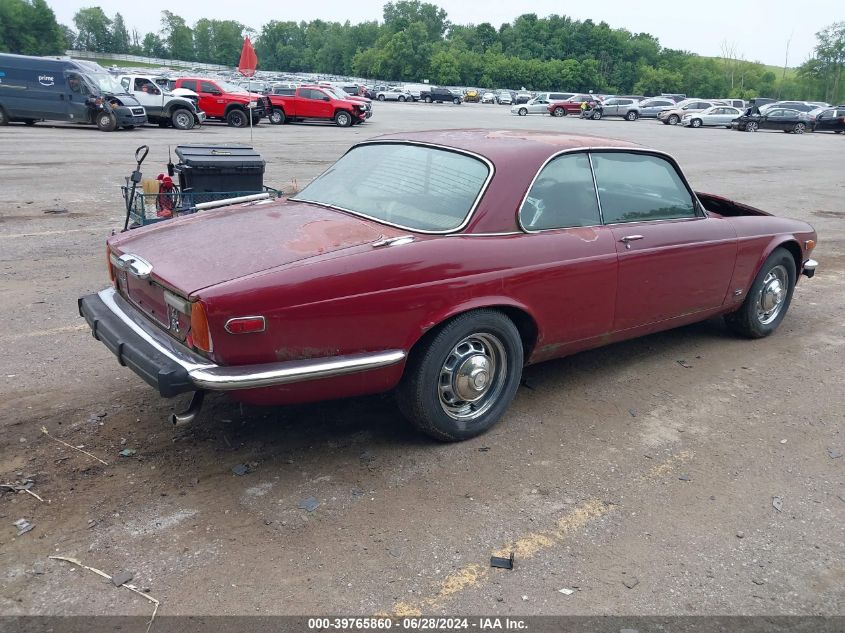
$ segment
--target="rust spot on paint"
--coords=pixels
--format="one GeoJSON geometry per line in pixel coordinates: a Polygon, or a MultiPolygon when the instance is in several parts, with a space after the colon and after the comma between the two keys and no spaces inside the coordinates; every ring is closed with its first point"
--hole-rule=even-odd
{"type": "Polygon", "coordinates": [[[376,239],[381,235],[373,229],[362,222],[351,222],[346,219],[340,220],[323,219],[305,223],[297,230],[297,234],[286,243],[286,247],[292,252],[309,254],[314,252],[321,253],[326,249],[353,245],[376,239]]]}
{"type": "Polygon", "coordinates": [[[599,235],[596,229],[589,227],[580,227],[576,228],[572,228],[568,230],[568,233],[577,237],[583,241],[588,242],[592,242],[597,240],[599,235]]]}

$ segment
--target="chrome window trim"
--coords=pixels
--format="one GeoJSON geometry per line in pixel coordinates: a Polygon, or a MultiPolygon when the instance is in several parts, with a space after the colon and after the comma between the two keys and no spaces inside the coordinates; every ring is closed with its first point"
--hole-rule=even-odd
{"type": "MultiPolygon", "coordinates": [[[[394,144],[411,145],[448,151],[455,153],[462,154],[481,161],[488,167],[488,174],[473,203],[461,224],[453,228],[442,230],[426,230],[390,222],[376,217],[334,205],[292,196],[290,201],[308,203],[345,212],[377,222],[381,224],[421,234],[436,235],[448,235],[456,233],[466,228],[474,217],[475,213],[495,174],[495,166],[489,159],[482,155],[471,151],[440,144],[409,140],[393,139],[375,139],[361,142],[353,146],[342,155],[345,156],[354,149],[367,145],[394,144]]],[[[309,183],[309,185],[317,180],[332,168],[337,161],[335,162],[309,183]]]]}
{"type": "Polygon", "coordinates": [[[707,213],[687,179],[682,169],[675,159],[667,153],[643,147],[630,147],[595,146],[591,147],[572,148],[558,151],[545,160],[533,177],[516,211],[517,224],[524,233],[531,234],[577,228],[593,228],[599,226],[611,226],[632,224],[634,222],[609,223],[605,221],[592,159],[592,153],[637,153],[654,156],[667,160],[675,169],[682,182],[691,196],[695,213],[695,217],[661,219],[657,220],[639,220],[635,222],[646,223],[685,220],[691,220],[709,217],[707,213]],[[535,230],[528,229],[522,224],[521,215],[522,208],[536,180],[549,163],[563,154],[586,152],[588,156],[598,205],[601,224],[584,226],[563,227],[535,230]]]}

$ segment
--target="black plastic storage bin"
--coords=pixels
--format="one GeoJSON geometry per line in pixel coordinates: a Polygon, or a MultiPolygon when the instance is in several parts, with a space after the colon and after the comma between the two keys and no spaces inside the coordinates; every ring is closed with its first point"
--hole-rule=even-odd
{"type": "Polygon", "coordinates": [[[264,191],[263,178],[266,163],[252,147],[244,145],[182,145],[176,147],[175,151],[179,161],[174,167],[175,173],[178,177],[180,190],[185,194],[191,193],[199,202],[223,198],[228,196],[206,195],[210,193],[232,192],[245,193],[258,193],[264,191]]]}

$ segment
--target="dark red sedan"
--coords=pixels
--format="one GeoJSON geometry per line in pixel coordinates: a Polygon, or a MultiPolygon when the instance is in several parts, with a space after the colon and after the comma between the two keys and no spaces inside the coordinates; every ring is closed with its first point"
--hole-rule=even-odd
{"type": "Polygon", "coordinates": [[[359,143],[294,198],[222,208],[116,235],[107,242],[111,287],[80,299],[79,308],[99,340],[166,398],[186,391],[200,394],[180,420],[192,419],[205,391],[226,391],[239,401],[270,406],[396,390],[401,410],[421,430],[441,440],[462,440],[486,431],[504,415],[519,386],[522,366],[723,314],[735,332],[752,338],[770,335],[784,319],[800,274],[812,277],[817,264],[810,257],[816,238],[813,227],[713,195],[694,192],[673,157],[619,140],[541,132],[473,130],[449,130],[385,136],[359,143]]]}

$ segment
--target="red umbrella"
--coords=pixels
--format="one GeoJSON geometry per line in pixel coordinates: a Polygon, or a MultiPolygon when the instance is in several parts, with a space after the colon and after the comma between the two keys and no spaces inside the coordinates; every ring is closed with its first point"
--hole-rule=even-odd
{"type": "Polygon", "coordinates": [[[246,77],[253,77],[256,71],[258,63],[257,57],[254,49],[249,37],[246,37],[244,41],[243,47],[238,67],[239,72],[246,77]]]}

